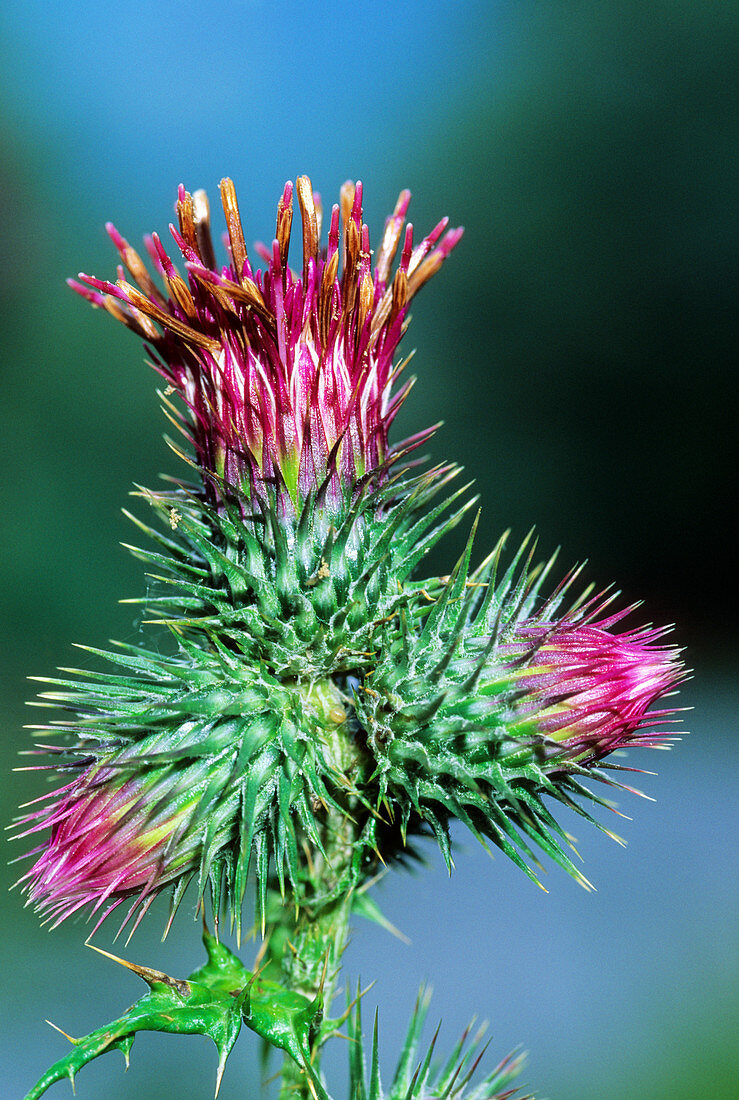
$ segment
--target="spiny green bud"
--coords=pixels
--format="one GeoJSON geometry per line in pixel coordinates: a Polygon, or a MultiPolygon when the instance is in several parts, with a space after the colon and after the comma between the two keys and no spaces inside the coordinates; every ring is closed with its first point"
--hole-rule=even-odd
{"type": "Polygon", "coordinates": [[[356,692],[358,720],[367,729],[381,804],[399,819],[404,831],[415,816],[431,826],[449,863],[448,822],[456,817],[481,839],[489,838],[533,878],[533,873],[520,852],[533,856],[526,840],[532,840],[587,885],[558,841],[564,836],[542,800],[546,794],[589,817],[574,800],[578,796],[601,802],[580,781],[587,776],[606,781],[603,760],[620,747],[663,745],[670,735],[658,729],[674,711],[651,706],[671,691],[683,676],[676,649],[661,642],[666,630],[644,627],[617,633],[614,628],[627,612],[605,614],[606,596],[591,598],[561,615],[557,610],[576,573],[545,601],[537,597],[545,574],[524,567],[515,575],[521,552],[502,579],[495,579],[501,546],[490,562],[468,578],[465,561],[422,623],[409,623],[401,635],[388,641],[376,666],[356,692]]]}
{"type": "Polygon", "coordinates": [[[50,830],[50,838],[35,850],[36,862],[21,880],[38,909],[55,924],[84,907],[102,919],[128,899],[132,903],[124,923],[137,913],[137,923],[161,888],[174,885],[173,911],[189,881],[195,877],[201,894],[209,884],[217,905],[224,885],[232,914],[237,921],[251,866],[264,893],[270,865],[284,884],[286,875],[296,889],[300,878],[299,842],[304,838],[320,851],[321,807],[332,803],[347,782],[331,734],[348,720],[344,695],[329,682],[303,685],[278,681],[228,654],[184,649],[171,659],[134,647],[112,657],[129,672],[95,682],[52,681],[65,688],[45,696],[85,716],[67,728],[79,738],[75,747],[60,750],[66,772],[76,776],[25,817],[24,835],[50,830]]]}

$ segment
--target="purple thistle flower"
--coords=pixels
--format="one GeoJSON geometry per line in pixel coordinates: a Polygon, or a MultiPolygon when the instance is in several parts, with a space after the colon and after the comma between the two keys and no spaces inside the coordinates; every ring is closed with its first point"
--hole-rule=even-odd
{"type": "MultiPolygon", "coordinates": [[[[147,768],[142,762],[134,773],[119,770],[120,759],[111,766],[92,766],[71,783],[54,792],[52,803],[25,817],[26,835],[50,829],[49,840],[30,854],[38,858],[20,881],[38,910],[55,926],[82,908],[89,907],[91,915],[100,914],[98,925],[127,898],[135,897],[126,921],[138,910],[136,926],[157,894],[168,884],[180,880],[185,884],[197,869],[203,834],[194,824],[200,798],[214,777],[212,765],[191,765],[178,771],[147,768]]],[[[225,834],[230,837],[233,822],[229,820],[225,834]]]]}
{"type": "Polygon", "coordinates": [[[95,305],[105,309],[144,338],[152,353],[153,365],[184,400],[191,420],[185,430],[217,498],[223,483],[248,497],[269,498],[273,486],[282,507],[297,512],[308,494],[322,488],[326,507],[334,513],[360,482],[427,437],[428,431],[390,452],[387,433],[411,385],[396,386],[402,367],[393,365],[393,357],[406,326],[408,304],[424,283],[436,272],[461,237],[462,229],[448,230],[446,217],[414,248],[412,225],[404,226],[411,193],[403,190],[389,219],[372,269],[368,227],[362,222],[362,184],[346,183],[331,213],[327,248],[321,248],[321,204],[306,175],[295,184],[302,221],[303,267],[296,273],[288,264],[293,214],[293,183],[287,183],[278,205],[276,234],[271,248],[256,247],[267,268],[255,271],[248,258],[234,186],[227,178],[219,186],[227,223],[230,264],[218,267],[210,234],[208,201],[203,191],[190,195],[181,185],[177,207],[180,228],[169,227],[185,264],[187,281],[179,274],[156,234],[146,240],[147,251],[166,288],[162,294],[139,256],[110,224],[107,229],[123,260],[116,284],[80,274],[85,286],[70,280],[70,285],[95,305]],[[390,269],[400,246],[400,261],[393,277],[390,269]]]}
{"type": "Polygon", "coordinates": [[[627,614],[623,611],[596,622],[580,624],[566,616],[562,622],[526,621],[516,627],[513,641],[501,647],[502,668],[518,666],[523,656],[527,664],[513,672],[512,683],[523,695],[510,731],[518,738],[535,731],[549,741],[555,756],[585,764],[594,763],[623,745],[657,746],[665,736],[652,728],[675,711],[671,710],[650,710],[652,704],[674,688],[684,675],[676,647],[657,644],[668,629],[647,627],[615,633],[610,629],[627,614]]]}

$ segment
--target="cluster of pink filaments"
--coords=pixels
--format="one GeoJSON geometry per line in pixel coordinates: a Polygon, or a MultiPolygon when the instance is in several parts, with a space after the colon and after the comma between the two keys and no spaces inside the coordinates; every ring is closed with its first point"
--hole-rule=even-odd
{"type": "Polygon", "coordinates": [[[100,914],[98,925],[127,897],[137,895],[128,916],[139,910],[138,922],[164,884],[191,870],[191,846],[182,834],[189,819],[193,794],[162,782],[144,782],[140,777],[122,776],[107,768],[92,768],[61,789],[36,801],[51,803],[27,815],[23,822],[28,827],[20,836],[31,835],[50,828],[49,840],[29,854],[36,857],[33,867],[19,880],[37,906],[54,926],[87,905],[93,914],[100,914]]]}
{"type": "Polygon", "coordinates": [[[388,452],[388,431],[409,387],[394,388],[400,371],[393,359],[405,327],[408,302],[441,265],[461,237],[462,229],[448,230],[446,217],[414,248],[412,225],[404,225],[411,193],[402,191],[372,263],[368,229],[362,220],[362,185],[346,183],[331,214],[327,248],[321,248],[321,204],[306,175],[295,186],[302,220],[302,269],[296,273],[288,264],[293,212],[293,184],[287,183],[278,206],[276,234],[271,249],[256,246],[267,268],[254,271],[248,257],[233,183],[226,179],[219,185],[227,226],[231,264],[218,268],[211,237],[208,201],[203,191],[191,195],[181,186],[177,208],[179,228],[170,227],[187,269],[187,281],[179,273],[156,235],[146,239],[147,251],[165,286],[163,294],[141,259],[111,225],[107,229],[123,260],[115,284],[80,274],[84,285],[70,280],[74,289],[138,333],[153,351],[154,365],[189,409],[187,430],[202,469],[243,493],[263,497],[274,486],[282,502],[296,505],[321,487],[328,506],[337,506],[366,475],[378,470],[394,457],[388,452]],[[390,273],[399,247],[402,255],[394,275],[390,273]]]}
{"type": "Polygon", "coordinates": [[[672,709],[650,710],[652,704],[674,688],[684,676],[678,650],[674,646],[658,644],[669,629],[644,627],[613,634],[610,628],[627,613],[621,612],[595,623],[577,624],[566,617],[560,622],[525,622],[516,627],[515,639],[508,648],[514,651],[534,647],[534,655],[515,674],[516,686],[525,694],[519,709],[519,725],[535,724],[536,733],[545,736],[556,758],[587,762],[599,760],[622,745],[660,746],[670,735],[654,729],[676,712],[672,709]]]}

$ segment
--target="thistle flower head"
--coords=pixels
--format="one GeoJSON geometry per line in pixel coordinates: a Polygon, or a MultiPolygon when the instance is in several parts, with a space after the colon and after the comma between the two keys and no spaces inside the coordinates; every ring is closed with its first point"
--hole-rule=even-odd
{"type": "Polygon", "coordinates": [[[463,821],[479,839],[489,838],[531,876],[535,877],[521,853],[537,862],[527,842],[532,840],[586,885],[559,841],[565,836],[542,799],[546,794],[598,824],[576,800],[604,801],[581,783],[587,777],[618,786],[606,773],[619,767],[607,758],[623,747],[663,745],[673,737],[662,726],[676,711],[660,703],[685,676],[677,649],[662,642],[667,630],[647,627],[618,632],[617,625],[628,611],[607,614],[608,594],[580,601],[562,614],[559,608],[579,571],[575,571],[546,600],[538,596],[548,569],[530,569],[530,561],[521,566],[522,547],[504,576],[497,576],[502,540],[490,561],[474,573],[467,573],[468,552],[424,622],[407,626],[383,651],[379,663],[356,692],[359,719],[369,734],[382,800],[394,805],[404,828],[416,817],[430,824],[450,861],[448,823],[453,817],[463,821]]]}
{"type": "Polygon", "coordinates": [[[298,887],[298,837],[320,848],[314,806],[329,806],[333,796],[326,787],[343,781],[326,743],[331,731],[346,721],[341,692],[331,686],[287,684],[249,668],[234,656],[183,650],[172,659],[138,648],[116,657],[130,674],[89,682],[51,681],[65,688],[45,696],[84,716],[65,728],[77,735],[77,745],[56,750],[62,768],[75,777],[50,795],[43,796],[22,820],[22,837],[51,831],[47,841],[29,853],[35,862],[20,880],[32,903],[55,925],[82,908],[101,921],[124,902],[131,903],[124,925],[136,914],[136,925],[162,889],[172,885],[172,916],[190,880],[196,879],[200,896],[210,887],[216,909],[223,899],[240,928],[240,910],[250,870],[258,881],[262,905],[269,873],[298,887]]]}
{"type": "Polygon", "coordinates": [[[230,263],[218,266],[211,237],[208,201],[203,191],[190,194],[180,186],[177,208],[179,227],[169,227],[185,264],[186,279],[179,273],[156,234],[145,241],[151,260],[165,287],[160,290],[140,257],[111,225],[107,229],[123,260],[116,283],[81,275],[82,284],[70,281],[75,290],[141,335],[151,349],[154,366],[184,401],[188,411],[186,429],[216,497],[224,484],[247,498],[275,500],[288,512],[296,512],[309,495],[320,492],[325,509],[335,513],[359,485],[429,433],[389,451],[388,431],[410,385],[396,386],[401,369],[392,362],[406,325],[408,304],[457,244],[463,230],[448,230],[446,217],[414,247],[412,225],[404,226],[411,193],[402,191],[372,263],[368,227],[362,221],[362,184],[346,183],[331,211],[327,246],[321,247],[322,206],[306,175],[286,185],[278,205],[276,232],[271,247],[257,246],[266,269],[255,271],[248,256],[234,186],[228,178],[221,182],[221,196],[227,223],[230,263]],[[302,266],[295,270],[288,265],[295,189],[302,221],[302,266]],[[391,268],[400,247],[400,261],[393,276],[391,268]]]}

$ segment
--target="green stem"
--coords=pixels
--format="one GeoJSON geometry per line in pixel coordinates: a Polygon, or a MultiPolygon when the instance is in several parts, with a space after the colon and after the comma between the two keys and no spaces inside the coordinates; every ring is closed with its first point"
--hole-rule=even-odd
{"type": "MultiPolygon", "coordinates": [[[[348,885],[351,881],[350,870],[360,829],[354,805],[342,805],[340,809],[326,807],[320,826],[324,854],[307,850],[304,864],[305,886],[298,897],[287,891],[283,899],[274,888],[268,910],[279,915],[269,930],[266,956],[270,972],[290,991],[301,994],[311,1001],[322,997],[324,1015],[329,1016],[342,966],[342,957],[348,941],[353,895],[348,885]]],[[[331,681],[324,681],[306,691],[306,704],[321,716],[326,758],[339,774],[349,774],[358,765],[359,751],[352,733],[351,720],[345,709],[347,700],[331,681]]],[[[287,1055],[282,1066],[280,1100],[315,1100],[307,1074],[287,1055]]],[[[322,1047],[330,1036],[330,1028],[318,1027],[312,1037],[310,1055],[312,1067],[318,1074],[322,1047]]]]}
{"type": "MultiPolygon", "coordinates": [[[[329,1015],[341,969],[341,957],[347,944],[351,911],[351,901],[345,897],[339,902],[325,909],[317,916],[301,915],[295,924],[292,939],[282,959],[283,978],[289,989],[302,994],[311,1000],[320,995],[323,999],[325,1014],[329,1015]]],[[[313,1095],[307,1076],[291,1057],[285,1056],[281,1072],[282,1082],[279,1100],[309,1100],[313,1095]]],[[[322,1048],[330,1035],[323,1029],[318,1029],[311,1041],[310,1059],[315,1072],[319,1073],[322,1048]]]]}

